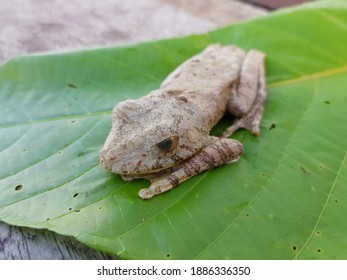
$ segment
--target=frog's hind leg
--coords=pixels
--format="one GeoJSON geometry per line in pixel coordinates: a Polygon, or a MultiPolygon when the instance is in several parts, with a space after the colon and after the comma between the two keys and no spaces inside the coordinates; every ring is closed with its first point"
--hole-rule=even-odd
{"type": "Polygon", "coordinates": [[[237,161],[242,153],[243,147],[241,143],[232,139],[211,137],[211,144],[190,158],[184,161],[176,167],[174,169],[171,173],[164,177],[162,177],[157,180],[152,180],[150,187],[139,191],[139,197],[143,199],[149,199],[154,196],[170,190],[189,178],[206,170],[231,162],[237,161]]]}
{"type": "Polygon", "coordinates": [[[260,135],[259,126],[263,113],[263,109],[266,99],[265,78],[264,59],[265,55],[261,52],[256,50],[252,50],[247,53],[240,72],[240,77],[238,81],[233,84],[229,101],[228,100],[227,111],[237,118],[235,121],[222,135],[222,137],[228,137],[241,127],[248,130],[255,135],[260,135]]]}

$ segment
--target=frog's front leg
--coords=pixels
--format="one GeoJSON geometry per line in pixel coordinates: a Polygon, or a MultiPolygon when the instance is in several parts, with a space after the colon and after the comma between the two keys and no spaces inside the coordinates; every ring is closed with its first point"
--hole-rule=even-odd
{"type": "Polygon", "coordinates": [[[177,186],[177,185],[193,176],[211,168],[225,164],[230,162],[237,161],[242,153],[243,147],[241,143],[232,139],[212,137],[211,135],[211,144],[200,151],[190,158],[184,161],[176,167],[175,167],[173,172],[157,180],[152,180],[152,183],[149,188],[140,190],[139,197],[143,199],[149,199],[154,196],[167,191],[177,186]]]}
{"type": "Polygon", "coordinates": [[[266,98],[265,81],[264,59],[265,55],[261,51],[252,50],[247,53],[240,72],[239,80],[233,84],[227,107],[228,112],[237,118],[233,125],[226,129],[227,130],[221,135],[226,138],[240,128],[245,128],[255,135],[259,135],[259,125],[263,114],[263,110],[266,98]]]}

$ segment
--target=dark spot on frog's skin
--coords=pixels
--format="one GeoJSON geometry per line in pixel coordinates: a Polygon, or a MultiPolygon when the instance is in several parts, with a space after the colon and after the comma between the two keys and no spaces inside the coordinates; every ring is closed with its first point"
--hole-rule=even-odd
{"type": "Polygon", "coordinates": [[[181,157],[176,154],[172,156],[171,157],[171,158],[173,162],[177,162],[181,160],[181,157]]]}
{"type": "Polygon", "coordinates": [[[172,174],[170,175],[167,177],[166,177],[170,182],[172,186],[177,186],[180,182],[178,177],[172,174]]]}
{"type": "MultiPolygon", "coordinates": [[[[165,94],[165,93],[169,95],[174,96],[178,95],[182,93],[182,91],[178,90],[167,90],[163,93],[165,94]]],[[[165,98],[165,95],[164,96],[165,98]]]]}
{"type": "Polygon", "coordinates": [[[78,196],[79,194],[80,193],[75,193],[73,196],[74,198],[78,196]]]}
{"type": "Polygon", "coordinates": [[[274,123],[272,123],[269,128],[270,131],[275,128],[276,128],[276,124],[274,123]]]}
{"type": "Polygon", "coordinates": [[[321,249],[317,249],[317,252],[320,253],[321,253],[321,249]]]}
{"type": "Polygon", "coordinates": [[[77,86],[71,83],[70,84],[69,82],[68,87],[75,89],[77,88],[77,86]]]}
{"type": "Polygon", "coordinates": [[[326,104],[329,105],[331,104],[331,101],[327,100],[323,102],[326,104]]]}
{"type": "Polygon", "coordinates": [[[73,210],[71,209],[73,208],[69,208],[69,211],[73,210]]]}
{"type": "Polygon", "coordinates": [[[15,191],[18,191],[22,189],[23,185],[19,184],[21,185],[17,185],[15,188],[15,191]]]}
{"type": "Polygon", "coordinates": [[[117,157],[113,156],[109,158],[110,163],[111,162],[116,160],[116,158],[117,157]]]}
{"type": "Polygon", "coordinates": [[[166,256],[167,258],[171,258],[169,257],[171,256],[169,252],[166,256]]]}
{"type": "Polygon", "coordinates": [[[154,163],[152,167],[154,170],[159,169],[161,169],[163,167],[160,163],[161,158],[158,158],[155,163],[154,163]]]}
{"type": "Polygon", "coordinates": [[[292,248],[295,252],[297,248],[298,247],[294,246],[292,248]]]}
{"type": "Polygon", "coordinates": [[[142,160],[139,160],[136,164],[136,168],[139,168],[141,166],[142,162],[142,160]]]}
{"type": "Polygon", "coordinates": [[[185,97],[181,95],[177,96],[176,95],[175,99],[181,101],[182,101],[186,103],[188,102],[188,99],[185,97]]]}

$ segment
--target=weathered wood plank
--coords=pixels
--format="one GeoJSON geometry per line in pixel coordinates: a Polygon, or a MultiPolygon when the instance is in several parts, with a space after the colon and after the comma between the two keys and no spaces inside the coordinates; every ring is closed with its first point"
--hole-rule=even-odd
{"type": "MultiPolygon", "coordinates": [[[[202,0],[198,1],[172,0],[105,0],[96,2],[92,0],[75,0],[65,1],[53,0],[49,1],[39,0],[14,0],[10,1],[0,0],[0,64],[16,56],[36,52],[56,51],[132,42],[153,39],[203,32],[231,22],[264,14],[265,10],[256,8],[230,0],[202,0]]],[[[94,250],[78,242],[74,238],[59,235],[48,231],[11,226],[0,222],[0,259],[108,259],[114,257],[94,250]]]]}
{"type": "Polygon", "coordinates": [[[105,45],[124,43],[177,36],[194,33],[204,32],[225,24],[248,18],[265,14],[265,10],[235,1],[227,0],[202,0],[198,1],[174,0],[105,0],[97,2],[90,0],[82,1],[78,0],[64,1],[54,0],[50,1],[38,0],[22,1],[18,0],[8,1],[0,1],[0,64],[11,58],[26,53],[84,48],[105,45]]]}

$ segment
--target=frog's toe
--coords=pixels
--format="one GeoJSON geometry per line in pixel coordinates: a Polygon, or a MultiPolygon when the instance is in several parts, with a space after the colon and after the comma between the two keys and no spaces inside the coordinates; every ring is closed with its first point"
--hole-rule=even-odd
{"type": "Polygon", "coordinates": [[[145,189],[141,189],[138,194],[141,199],[148,199],[152,198],[155,194],[155,192],[149,188],[143,188],[145,189]]]}

